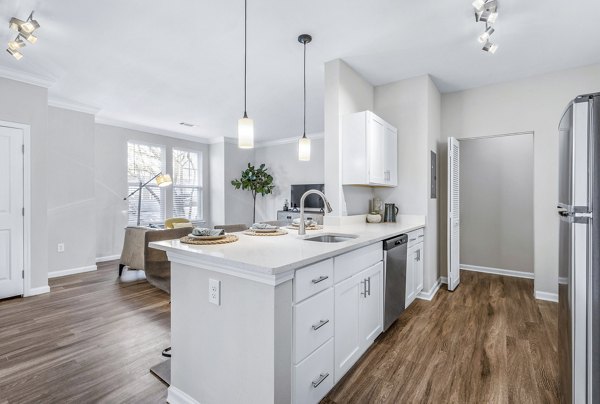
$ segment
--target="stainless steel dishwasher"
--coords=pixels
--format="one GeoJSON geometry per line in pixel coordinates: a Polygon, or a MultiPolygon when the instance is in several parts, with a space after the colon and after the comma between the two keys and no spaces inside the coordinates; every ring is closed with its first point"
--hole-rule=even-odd
{"type": "Polygon", "coordinates": [[[407,249],[408,237],[405,233],[401,235],[384,241],[384,323],[383,330],[387,330],[401,314],[405,308],[406,283],[407,249]]]}

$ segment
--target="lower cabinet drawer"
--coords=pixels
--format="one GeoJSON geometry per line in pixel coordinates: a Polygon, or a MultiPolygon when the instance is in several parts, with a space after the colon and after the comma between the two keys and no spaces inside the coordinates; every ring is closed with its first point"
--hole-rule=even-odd
{"type": "Polygon", "coordinates": [[[331,339],[314,352],[303,361],[294,367],[293,396],[293,404],[310,404],[317,403],[332,389],[333,385],[334,352],[333,339],[331,339]]]}
{"type": "Polygon", "coordinates": [[[297,270],[296,271],[293,283],[294,287],[294,301],[297,303],[315,294],[332,286],[333,284],[333,259],[328,259],[297,270]]]}
{"type": "Polygon", "coordinates": [[[294,363],[300,362],[312,352],[333,336],[334,322],[334,291],[332,287],[294,306],[293,314],[294,318],[294,363]]]}
{"type": "Polygon", "coordinates": [[[338,283],[346,279],[375,264],[383,259],[383,244],[379,242],[341,255],[334,258],[334,283],[338,283]]]}
{"type": "Polygon", "coordinates": [[[408,233],[408,247],[410,247],[421,242],[423,242],[424,238],[424,230],[425,229],[421,228],[408,233]]]}

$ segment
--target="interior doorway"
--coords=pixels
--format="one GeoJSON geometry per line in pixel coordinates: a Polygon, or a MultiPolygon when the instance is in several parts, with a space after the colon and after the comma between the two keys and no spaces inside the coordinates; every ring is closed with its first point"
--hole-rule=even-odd
{"type": "Polygon", "coordinates": [[[25,275],[24,254],[24,241],[25,237],[24,216],[24,135],[23,129],[0,125],[0,172],[7,176],[0,186],[0,299],[24,294],[24,279],[25,275]]]}
{"type": "Polygon", "coordinates": [[[460,139],[460,269],[528,278],[534,279],[534,266],[533,151],[533,132],[488,137],[460,139]]]}

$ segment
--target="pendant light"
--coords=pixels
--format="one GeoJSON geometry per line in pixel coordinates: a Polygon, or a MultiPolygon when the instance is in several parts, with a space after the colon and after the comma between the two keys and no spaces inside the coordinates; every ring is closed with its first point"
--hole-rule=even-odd
{"type": "Polygon", "coordinates": [[[247,88],[247,0],[245,0],[244,21],[244,113],[243,118],[238,120],[238,148],[249,149],[254,147],[254,121],[247,116],[246,108],[247,88]]]}
{"type": "Polygon", "coordinates": [[[307,34],[303,34],[298,37],[298,41],[303,44],[304,48],[303,82],[304,100],[304,120],[303,135],[299,141],[298,148],[298,157],[300,161],[310,161],[310,156],[311,148],[310,139],[306,135],[306,44],[312,42],[312,37],[307,34]]]}

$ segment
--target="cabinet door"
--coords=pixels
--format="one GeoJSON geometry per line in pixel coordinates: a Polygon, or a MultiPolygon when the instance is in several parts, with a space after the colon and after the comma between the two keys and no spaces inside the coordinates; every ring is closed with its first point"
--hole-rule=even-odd
{"type": "Polygon", "coordinates": [[[416,296],[416,287],[415,279],[417,263],[417,245],[408,248],[407,253],[406,283],[405,307],[408,307],[414,300],[416,296]]]}
{"type": "Polygon", "coordinates": [[[397,186],[398,179],[397,164],[397,156],[398,152],[397,147],[397,130],[393,127],[386,124],[385,127],[384,152],[384,180],[386,185],[391,186],[397,186]]]}
{"type": "Polygon", "coordinates": [[[385,138],[385,123],[377,117],[372,114],[370,114],[367,142],[369,163],[369,184],[385,184],[384,166],[385,138]]]}
{"type": "Polygon", "coordinates": [[[362,298],[361,292],[364,292],[364,285],[361,280],[358,274],[336,285],[334,289],[335,299],[334,334],[335,345],[335,368],[334,372],[336,384],[341,378],[359,358],[361,353],[360,349],[361,343],[359,328],[359,299],[362,298]]]}
{"type": "Polygon", "coordinates": [[[424,266],[423,262],[424,252],[424,243],[420,243],[417,247],[417,262],[415,266],[415,296],[423,290],[423,278],[424,266]]]}
{"type": "Polygon", "coordinates": [[[366,293],[360,294],[360,315],[359,319],[361,343],[361,349],[363,353],[372,343],[375,339],[383,330],[383,262],[380,262],[359,274],[359,277],[365,281],[366,285],[366,293]]]}

